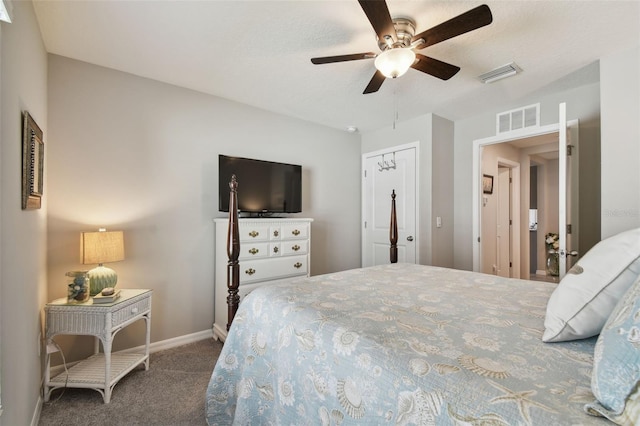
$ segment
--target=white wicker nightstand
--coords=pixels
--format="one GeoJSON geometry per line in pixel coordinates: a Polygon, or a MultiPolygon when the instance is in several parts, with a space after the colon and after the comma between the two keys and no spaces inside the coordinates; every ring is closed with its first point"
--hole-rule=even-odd
{"type": "Polygon", "coordinates": [[[145,364],[145,371],[149,368],[150,323],[151,315],[151,290],[143,289],[122,289],[120,298],[113,303],[95,304],[91,301],[80,304],[67,304],[66,299],[59,299],[45,305],[47,343],[50,343],[54,336],[60,334],[83,335],[91,335],[96,337],[94,355],[76,364],[68,370],[68,374],[63,372],[50,379],[50,357],[48,353],[45,368],[44,395],[45,401],[49,401],[50,395],[54,389],[64,387],[87,388],[94,389],[102,394],[105,403],[109,403],[113,388],[119,380],[141,363],[145,364]],[[113,338],[118,331],[140,319],[144,319],[146,323],[146,340],[144,353],[121,353],[111,354],[113,338]],[[104,352],[99,354],[99,344],[101,340],[104,352]]]}

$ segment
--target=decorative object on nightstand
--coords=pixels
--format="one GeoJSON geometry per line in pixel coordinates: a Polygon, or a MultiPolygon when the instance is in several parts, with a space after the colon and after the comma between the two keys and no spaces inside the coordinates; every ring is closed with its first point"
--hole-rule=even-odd
{"type": "Polygon", "coordinates": [[[117,280],[117,273],[112,269],[104,266],[103,264],[124,260],[124,244],[122,231],[111,231],[107,232],[103,227],[97,232],[85,232],[81,233],[81,260],[82,264],[98,264],[97,267],[89,271],[90,283],[90,295],[94,296],[101,292],[104,288],[111,287],[115,287],[117,280]]]}
{"type": "Polygon", "coordinates": [[[93,303],[95,304],[108,303],[112,303],[120,297],[120,289],[113,289],[112,286],[104,289],[98,294],[93,297],[93,303]]]}
{"type": "Polygon", "coordinates": [[[88,301],[90,297],[90,283],[88,273],[88,271],[71,271],[64,274],[68,277],[67,284],[67,303],[82,303],[88,301]]]}
{"type": "Polygon", "coordinates": [[[559,255],[558,251],[559,245],[559,235],[553,232],[545,234],[545,246],[547,251],[546,264],[546,269],[547,275],[553,276],[555,277],[559,276],[559,255]]]}

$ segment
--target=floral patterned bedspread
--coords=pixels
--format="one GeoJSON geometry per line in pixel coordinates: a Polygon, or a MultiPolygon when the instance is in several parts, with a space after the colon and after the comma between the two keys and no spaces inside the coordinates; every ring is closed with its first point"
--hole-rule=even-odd
{"type": "Polygon", "coordinates": [[[252,424],[294,425],[386,424],[405,425],[556,425],[608,423],[603,419],[590,416],[583,411],[584,404],[595,400],[589,388],[595,338],[565,343],[545,343],[541,341],[546,303],[556,284],[503,278],[464,271],[409,264],[396,264],[340,272],[261,287],[250,294],[241,304],[214,370],[206,394],[206,418],[209,425],[252,424]]]}

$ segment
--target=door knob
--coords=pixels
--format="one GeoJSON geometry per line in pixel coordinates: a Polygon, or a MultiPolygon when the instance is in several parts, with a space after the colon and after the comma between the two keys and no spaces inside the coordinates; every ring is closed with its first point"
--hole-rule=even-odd
{"type": "Polygon", "coordinates": [[[414,238],[412,236],[408,236],[407,239],[407,241],[411,242],[411,240],[412,242],[414,238]]]}

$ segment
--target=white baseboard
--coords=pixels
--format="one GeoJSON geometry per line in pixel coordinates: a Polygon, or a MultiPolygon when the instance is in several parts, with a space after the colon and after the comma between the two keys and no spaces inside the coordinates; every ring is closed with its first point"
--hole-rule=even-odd
{"type": "MultiPolygon", "coordinates": [[[[154,353],[160,351],[196,342],[209,338],[214,338],[212,330],[204,330],[202,331],[157,342],[151,343],[149,349],[150,353],[154,353]]],[[[144,345],[140,346],[120,351],[120,353],[139,352],[144,351],[144,345]]]]}
{"type": "Polygon", "coordinates": [[[226,340],[227,335],[227,331],[218,325],[214,323],[213,328],[213,335],[214,339],[218,340],[218,339],[223,342],[226,340]]]}
{"type": "Polygon", "coordinates": [[[39,396],[32,420],[30,424],[30,426],[38,426],[42,409],[43,403],[43,398],[39,396]]]}

